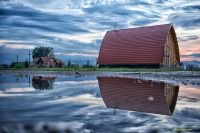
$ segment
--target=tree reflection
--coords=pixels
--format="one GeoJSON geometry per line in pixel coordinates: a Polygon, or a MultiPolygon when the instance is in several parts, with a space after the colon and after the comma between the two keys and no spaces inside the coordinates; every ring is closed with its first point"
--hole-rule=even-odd
{"type": "Polygon", "coordinates": [[[53,85],[55,81],[56,78],[54,77],[47,77],[37,76],[33,76],[32,81],[32,86],[36,89],[45,90],[49,89],[53,89],[53,85]]]}

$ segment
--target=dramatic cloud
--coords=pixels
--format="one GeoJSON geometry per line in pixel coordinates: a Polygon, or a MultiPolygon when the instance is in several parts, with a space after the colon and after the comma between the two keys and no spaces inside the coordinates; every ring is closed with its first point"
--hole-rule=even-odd
{"type": "MultiPolygon", "coordinates": [[[[15,60],[16,56],[25,53],[37,46],[46,46],[53,47],[57,57],[67,62],[69,59],[74,60],[91,60],[94,64],[98,56],[98,52],[104,35],[106,31],[115,29],[128,28],[151,25],[171,23],[174,24],[179,42],[181,56],[181,60],[198,60],[200,51],[199,50],[200,45],[199,41],[200,35],[200,2],[195,0],[180,0],[176,1],[170,0],[94,0],[68,0],[64,1],[50,0],[49,1],[43,0],[0,0],[0,51],[1,49],[0,55],[1,63],[9,63],[15,60]]],[[[20,60],[25,60],[28,58],[22,55],[20,60]]]]}

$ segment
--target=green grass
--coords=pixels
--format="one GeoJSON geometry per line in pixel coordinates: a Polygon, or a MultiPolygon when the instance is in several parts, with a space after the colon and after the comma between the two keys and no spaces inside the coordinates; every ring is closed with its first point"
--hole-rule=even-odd
{"type": "Polygon", "coordinates": [[[34,67],[35,68],[31,67],[33,68],[0,68],[0,70],[25,70],[42,71],[91,71],[108,72],[159,72],[176,71],[184,71],[180,69],[164,69],[148,68],[126,68],[122,67],[116,68],[103,67],[105,68],[91,67],[64,67],[60,68],[56,67],[53,68],[39,67],[38,68],[34,67]]]}
{"type": "Polygon", "coordinates": [[[172,71],[180,71],[180,69],[164,69],[160,68],[162,69],[156,68],[126,68],[120,67],[122,68],[98,68],[97,71],[104,71],[119,72],[157,72],[172,71]]]}

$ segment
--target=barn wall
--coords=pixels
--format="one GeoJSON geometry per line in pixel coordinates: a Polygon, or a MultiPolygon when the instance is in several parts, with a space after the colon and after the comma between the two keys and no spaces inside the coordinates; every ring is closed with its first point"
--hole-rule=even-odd
{"type": "Polygon", "coordinates": [[[175,68],[179,67],[180,62],[180,58],[178,46],[176,35],[174,30],[173,25],[172,27],[168,33],[165,44],[164,51],[163,61],[162,65],[166,68],[175,68]]]}

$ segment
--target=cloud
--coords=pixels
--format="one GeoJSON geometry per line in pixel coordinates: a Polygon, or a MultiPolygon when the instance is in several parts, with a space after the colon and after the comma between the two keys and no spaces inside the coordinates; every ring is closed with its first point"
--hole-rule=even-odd
{"type": "Polygon", "coordinates": [[[194,53],[196,54],[185,55],[181,55],[181,59],[183,59],[180,61],[200,61],[200,53],[194,53]]]}
{"type": "Polygon", "coordinates": [[[170,16],[169,15],[169,20],[176,25],[184,28],[195,28],[200,26],[200,18],[199,13],[192,13],[192,16],[191,13],[185,13],[175,14],[177,13],[173,14],[170,16]]]}
{"type": "Polygon", "coordinates": [[[200,5],[194,5],[190,6],[187,6],[182,9],[187,10],[192,11],[190,10],[195,11],[200,11],[200,5]]]}
{"type": "Polygon", "coordinates": [[[27,92],[31,92],[35,91],[35,89],[31,87],[28,87],[24,88],[13,88],[7,89],[4,91],[0,91],[0,93],[16,93],[23,92],[21,93],[27,92]]]}
{"type": "Polygon", "coordinates": [[[19,44],[11,45],[7,44],[6,47],[14,49],[32,49],[36,46],[30,45],[25,45],[19,44]]]}
{"type": "Polygon", "coordinates": [[[153,19],[138,19],[140,20],[136,20],[132,22],[131,21],[131,25],[139,25],[137,26],[143,25],[147,25],[151,23],[157,21],[153,19]]]}
{"type": "MultiPolygon", "coordinates": [[[[181,56],[181,60],[184,61],[200,60],[197,58],[199,57],[190,56],[193,54],[198,54],[200,53],[200,49],[199,44],[200,44],[200,40],[199,38],[197,39],[190,39],[187,37],[183,39],[187,39],[184,41],[180,41],[179,44],[179,48],[181,56]]],[[[192,32],[195,33],[195,30],[192,32]]]]}
{"type": "MultiPolygon", "coordinates": [[[[24,0],[5,0],[0,2],[0,34],[0,40],[6,40],[7,42],[5,45],[1,46],[1,50],[10,50],[15,52],[8,57],[15,56],[16,52],[21,48],[27,49],[31,49],[37,46],[46,46],[53,47],[60,59],[77,58],[83,56],[84,59],[93,58],[96,62],[96,57],[98,52],[94,53],[85,52],[83,51],[99,50],[103,37],[108,30],[127,28],[134,28],[134,27],[160,24],[173,23],[178,37],[181,51],[181,55],[188,54],[187,50],[191,50],[188,45],[198,47],[200,44],[195,43],[192,41],[197,41],[200,36],[200,19],[199,15],[200,11],[200,2],[193,0],[189,1],[185,0],[174,1],[170,0],[95,0],[71,0],[63,1],[49,0],[48,3],[44,0],[34,0],[30,1],[24,0]]],[[[8,60],[6,52],[2,52],[1,57],[2,61],[0,63],[4,60],[8,60]]]]}
{"type": "Polygon", "coordinates": [[[56,99],[51,101],[47,101],[50,103],[70,103],[68,102],[72,103],[71,102],[75,103],[79,103],[93,105],[91,104],[100,105],[104,105],[104,103],[102,99],[103,98],[97,98],[90,94],[84,94],[80,95],[72,97],[67,96],[60,99],[56,99]]]}
{"type": "Polygon", "coordinates": [[[196,35],[191,36],[193,35],[190,36],[178,37],[178,41],[180,42],[184,42],[193,40],[197,40],[199,37],[196,35]]]}
{"type": "Polygon", "coordinates": [[[200,57],[200,53],[195,53],[193,54],[189,55],[195,57],[200,57]]]}
{"type": "Polygon", "coordinates": [[[92,32],[94,33],[90,32],[92,33],[77,34],[72,34],[74,35],[67,34],[69,35],[59,33],[55,34],[49,34],[52,36],[63,40],[70,41],[75,41],[85,43],[90,43],[98,39],[104,38],[103,37],[105,33],[106,32],[92,32]]]}
{"type": "Polygon", "coordinates": [[[0,46],[5,46],[6,48],[17,49],[33,49],[36,47],[34,45],[24,44],[17,43],[13,44],[6,43],[4,44],[0,43],[0,46]]]}
{"type": "Polygon", "coordinates": [[[79,56],[92,57],[97,57],[98,55],[98,53],[81,53],[73,52],[71,53],[56,53],[54,54],[59,55],[72,56],[79,56]]]}
{"type": "MultiPolygon", "coordinates": [[[[27,29],[30,31],[35,31],[33,32],[42,31],[57,33],[68,33],[72,34],[75,33],[88,32],[88,30],[86,29],[84,29],[78,26],[78,23],[82,23],[84,21],[79,18],[80,17],[75,17],[70,15],[66,15],[58,16],[54,14],[49,14],[41,12],[40,11],[29,8],[27,9],[2,9],[0,10],[2,18],[1,25],[2,28],[12,29],[12,27],[21,29],[19,28],[27,29]],[[8,18],[9,16],[9,20],[8,18]]],[[[10,32],[8,32],[12,34],[14,33],[10,32]]]]}

